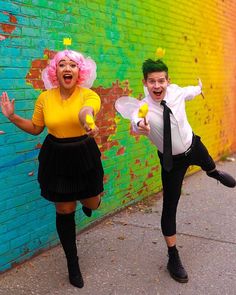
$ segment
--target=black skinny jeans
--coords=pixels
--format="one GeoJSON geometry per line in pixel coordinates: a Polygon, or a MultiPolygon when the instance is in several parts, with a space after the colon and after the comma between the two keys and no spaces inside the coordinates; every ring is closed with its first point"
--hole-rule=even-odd
{"type": "MultiPolygon", "coordinates": [[[[181,190],[184,177],[187,170],[190,165],[196,165],[201,167],[201,169],[207,172],[213,170],[216,166],[212,158],[209,154],[207,149],[201,141],[200,137],[195,135],[193,138],[193,141],[190,152],[186,155],[182,154],[181,155],[173,156],[173,169],[169,172],[165,171],[162,167],[161,175],[162,179],[163,191],[163,207],[162,211],[161,224],[162,232],[164,236],[171,236],[176,234],[176,216],[177,208],[179,200],[181,194],[181,190]]],[[[163,153],[157,152],[162,166],[163,153]]]]}

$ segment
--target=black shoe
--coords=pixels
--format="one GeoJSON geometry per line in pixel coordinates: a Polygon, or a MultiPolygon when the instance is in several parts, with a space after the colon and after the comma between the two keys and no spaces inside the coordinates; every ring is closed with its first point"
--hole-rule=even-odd
{"type": "Polygon", "coordinates": [[[82,209],[85,215],[89,217],[93,216],[92,215],[92,209],[88,208],[84,206],[82,206],[82,209]]]}
{"type": "Polygon", "coordinates": [[[236,181],[232,176],[225,172],[217,170],[213,170],[215,171],[209,173],[208,171],[207,174],[208,176],[213,178],[217,180],[224,185],[228,187],[230,187],[232,188],[236,186],[236,181]]]}
{"type": "Polygon", "coordinates": [[[79,288],[83,288],[84,284],[83,278],[81,273],[78,261],[78,257],[75,261],[69,263],[69,261],[67,264],[68,266],[69,280],[72,285],[79,288]]]}
{"type": "Polygon", "coordinates": [[[169,260],[167,266],[167,268],[172,278],[181,283],[187,283],[188,281],[188,275],[183,266],[180,259],[177,248],[176,251],[173,253],[169,254],[169,260]]]}

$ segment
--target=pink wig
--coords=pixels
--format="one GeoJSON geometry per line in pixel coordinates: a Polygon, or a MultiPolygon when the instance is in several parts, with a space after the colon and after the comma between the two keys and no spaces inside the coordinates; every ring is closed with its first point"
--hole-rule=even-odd
{"type": "Polygon", "coordinates": [[[69,50],[62,50],[64,51],[59,51],[50,62],[48,66],[42,71],[42,77],[46,89],[49,89],[54,88],[59,86],[56,71],[57,64],[62,60],[65,56],[72,60],[78,65],[79,71],[79,77],[77,81],[77,85],[82,87],[89,88],[91,87],[93,83],[96,78],[96,64],[90,57],[86,58],[80,53],[75,51],[69,50]]]}

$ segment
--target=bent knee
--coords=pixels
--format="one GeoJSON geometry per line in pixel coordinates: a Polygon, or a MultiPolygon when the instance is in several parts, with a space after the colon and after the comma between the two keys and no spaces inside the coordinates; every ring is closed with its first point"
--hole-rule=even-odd
{"type": "Polygon", "coordinates": [[[90,208],[90,209],[94,210],[98,209],[99,205],[100,205],[100,201],[95,204],[93,204],[89,206],[90,208]]]}
{"type": "Polygon", "coordinates": [[[98,208],[101,202],[100,196],[97,196],[89,199],[81,200],[81,203],[88,208],[89,208],[93,210],[99,209],[98,208]]]}
{"type": "Polygon", "coordinates": [[[57,212],[61,214],[68,214],[74,212],[76,209],[76,202],[64,202],[62,203],[55,203],[56,209],[57,212]]]}

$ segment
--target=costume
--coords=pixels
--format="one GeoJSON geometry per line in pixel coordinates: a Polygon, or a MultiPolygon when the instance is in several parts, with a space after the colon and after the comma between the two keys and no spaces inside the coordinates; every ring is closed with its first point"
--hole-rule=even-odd
{"type": "Polygon", "coordinates": [[[46,91],[40,94],[36,102],[32,122],[38,126],[47,126],[49,134],[46,137],[39,153],[39,162],[38,179],[43,197],[51,201],[56,202],[74,201],[96,196],[103,191],[103,176],[104,174],[100,157],[102,156],[93,137],[87,136],[85,131],[79,120],[78,116],[81,108],[88,106],[93,108],[95,116],[100,108],[100,97],[93,91],[86,88],[77,87],[72,95],[66,100],[61,100],[59,88],[54,88],[46,91]]]}
{"type": "Polygon", "coordinates": [[[122,97],[118,99],[115,106],[118,112],[124,117],[130,118],[123,111],[127,105],[131,105],[134,110],[130,111],[133,129],[136,133],[147,135],[158,149],[158,155],[160,159],[161,167],[161,173],[163,188],[163,207],[161,221],[161,227],[168,249],[168,254],[169,258],[167,268],[171,276],[177,281],[183,283],[188,283],[188,275],[183,266],[176,247],[176,216],[177,206],[179,201],[183,179],[189,165],[197,165],[206,171],[207,175],[219,181],[224,185],[228,187],[236,187],[236,180],[230,175],[222,171],[217,170],[213,161],[206,148],[201,141],[200,137],[194,134],[188,121],[185,109],[185,100],[192,99],[197,95],[202,94],[201,90],[202,84],[200,79],[198,79],[198,86],[190,86],[182,88],[174,84],[169,85],[168,69],[167,65],[160,59],[156,60],[148,59],[142,64],[144,90],[146,97],[139,103],[133,101],[128,97],[122,97]],[[143,108],[147,112],[142,112],[143,108]]]}
{"type": "Polygon", "coordinates": [[[14,101],[10,101],[5,91],[1,97],[1,105],[5,116],[18,127],[31,134],[37,135],[41,133],[46,125],[49,134],[45,138],[39,154],[39,160],[38,179],[43,197],[55,203],[56,211],[56,224],[57,232],[66,256],[70,284],[81,289],[85,284],[80,270],[76,244],[76,225],[75,220],[76,200],[80,200],[95,197],[88,202],[84,201],[88,207],[82,206],[82,210],[88,215],[91,214],[92,208],[99,207],[100,195],[103,190],[103,169],[101,161],[101,154],[95,141],[92,136],[98,131],[93,119],[100,108],[100,98],[96,93],[89,89],[82,87],[91,87],[96,77],[96,64],[92,59],[84,57],[81,53],[69,50],[58,51],[43,72],[42,78],[45,86],[48,90],[40,94],[36,102],[32,120],[26,120],[14,113],[14,101]],[[89,115],[90,123],[86,120],[89,115]],[[84,123],[82,127],[80,120],[84,123]],[[64,98],[62,100],[61,91],[64,98]]]}
{"type": "MultiPolygon", "coordinates": [[[[182,88],[174,84],[172,84],[167,87],[167,91],[164,99],[167,105],[172,111],[170,115],[171,124],[172,144],[173,168],[169,173],[162,168],[161,174],[163,187],[163,208],[161,221],[162,231],[164,236],[171,236],[176,234],[176,215],[177,207],[180,196],[183,179],[189,165],[198,165],[205,171],[210,171],[215,169],[215,164],[208,152],[206,148],[201,141],[200,137],[194,134],[188,121],[185,109],[185,100],[190,100],[201,93],[201,88],[198,86],[190,86],[182,88]]],[[[163,160],[163,107],[160,103],[160,101],[154,101],[149,94],[142,101],[147,103],[149,108],[148,119],[150,126],[150,133],[148,136],[151,141],[157,146],[161,165],[163,160]]],[[[136,111],[133,115],[132,124],[134,131],[138,133],[139,131],[137,124],[140,120],[136,111]]]]}

